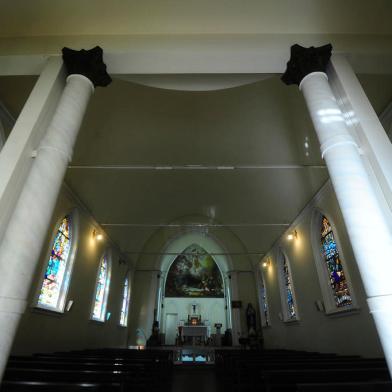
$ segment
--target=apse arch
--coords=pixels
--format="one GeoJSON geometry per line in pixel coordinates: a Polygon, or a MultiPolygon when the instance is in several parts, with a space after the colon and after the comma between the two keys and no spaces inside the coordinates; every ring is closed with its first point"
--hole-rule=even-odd
{"type": "Polygon", "coordinates": [[[168,324],[169,316],[177,315],[179,324],[186,321],[184,316],[185,308],[191,313],[191,303],[197,306],[204,319],[208,320],[212,327],[217,322],[222,322],[224,329],[232,327],[231,303],[230,272],[232,269],[232,262],[228,253],[222,245],[214,238],[208,234],[196,231],[191,231],[175,237],[166,246],[161,259],[159,268],[160,272],[160,286],[158,292],[157,318],[160,322],[163,332],[168,336],[168,324]],[[214,264],[218,269],[222,285],[222,295],[183,296],[175,297],[176,293],[170,296],[166,296],[166,289],[171,268],[178,261],[180,256],[192,249],[197,249],[199,253],[205,252],[203,256],[208,256],[212,258],[214,264]],[[220,315],[225,320],[216,320],[213,318],[218,316],[220,308],[220,315]]]}
{"type": "Polygon", "coordinates": [[[177,254],[179,254],[185,249],[193,244],[197,244],[208,253],[214,255],[214,260],[217,264],[222,274],[229,273],[233,268],[233,262],[228,252],[220,241],[212,235],[199,231],[188,231],[190,232],[180,234],[170,240],[163,251],[163,255],[159,262],[158,269],[164,274],[168,272],[168,270],[175,259],[177,254]]]}

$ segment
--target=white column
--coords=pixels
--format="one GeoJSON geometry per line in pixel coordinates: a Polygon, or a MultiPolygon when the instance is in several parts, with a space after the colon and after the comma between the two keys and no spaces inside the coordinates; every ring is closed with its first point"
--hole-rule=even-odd
{"type": "MultiPolygon", "coordinates": [[[[379,200],[385,204],[385,213],[389,213],[392,221],[392,158],[392,145],[388,135],[388,127],[381,121],[386,119],[385,114],[379,119],[375,111],[371,105],[361,85],[350,64],[342,54],[333,54],[327,69],[327,74],[331,88],[345,117],[348,128],[351,133],[360,140],[361,148],[365,153],[372,171],[371,175],[375,180],[380,189],[380,193],[379,200]]],[[[392,119],[392,115],[390,115],[390,122],[392,119]]]]}
{"type": "MultiPolygon", "coordinates": [[[[361,157],[361,151],[349,132],[343,115],[328,82],[328,78],[323,68],[328,62],[328,57],[323,65],[319,67],[320,71],[314,71],[321,62],[317,55],[312,58],[315,53],[314,47],[310,57],[311,62],[310,73],[306,73],[306,64],[299,62],[296,58],[297,70],[301,69],[302,73],[300,79],[299,87],[305,98],[321,147],[322,156],[326,162],[331,180],[340,206],[368,298],[369,309],[373,315],[389,368],[392,374],[392,286],[390,282],[392,271],[392,237],[387,220],[378,201],[374,190],[361,157]]],[[[309,62],[309,51],[305,57],[305,62],[309,62]]]]}
{"type": "Polygon", "coordinates": [[[1,118],[0,116],[0,152],[5,142],[5,136],[3,124],[1,118]]]}
{"type": "Polygon", "coordinates": [[[32,166],[34,160],[31,157],[31,151],[38,147],[47,130],[65,86],[66,75],[61,57],[54,56],[49,58],[28,98],[11,131],[0,153],[0,241],[3,236],[9,221],[15,208],[17,199],[19,197],[32,166]]]}
{"type": "Polygon", "coordinates": [[[226,314],[226,329],[231,329],[232,331],[232,321],[231,302],[230,282],[230,280],[227,274],[225,274],[224,277],[225,298],[226,314]]]}
{"type": "MultiPolygon", "coordinates": [[[[241,324],[241,308],[231,308],[232,316],[232,335],[233,345],[239,345],[239,337],[242,333],[241,324]]],[[[231,300],[239,301],[238,276],[238,272],[234,271],[231,271],[230,274],[231,300]]]]}
{"type": "Polygon", "coordinates": [[[0,377],[4,370],[19,320],[25,309],[27,296],[42,246],[68,163],[72,155],[73,147],[90,97],[94,89],[92,82],[84,75],[72,74],[67,79],[67,83],[46,134],[39,146],[36,157],[7,228],[0,247],[0,377]]]}

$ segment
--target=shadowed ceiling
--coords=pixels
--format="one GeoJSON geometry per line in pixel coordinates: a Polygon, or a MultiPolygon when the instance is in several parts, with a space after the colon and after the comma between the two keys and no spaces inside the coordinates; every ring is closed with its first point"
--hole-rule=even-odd
{"type": "MultiPolygon", "coordinates": [[[[158,225],[193,217],[188,223],[196,223],[195,218],[217,224],[234,225],[230,229],[239,237],[249,253],[265,253],[327,180],[328,175],[320,156],[318,143],[302,97],[297,88],[284,86],[276,75],[242,86],[213,91],[180,91],[156,88],[135,83],[141,75],[115,78],[109,87],[97,89],[89,105],[76,145],[73,160],[67,172],[65,181],[124,252],[139,252],[158,225]],[[310,148],[303,147],[306,140],[310,148]]],[[[81,36],[149,34],[291,34],[344,34],[378,34],[386,36],[392,32],[390,20],[392,2],[385,0],[364,1],[314,0],[299,0],[293,8],[291,0],[265,1],[184,1],[83,1],[53,2],[42,0],[32,2],[0,0],[0,49],[6,48],[19,37],[81,36]]],[[[0,99],[14,116],[18,115],[36,79],[28,76],[0,77],[0,99]]],[[[392,98],[392,75],[360,75],[360,80],[377,113],[381,113],[392,98]]],[[[197,74],[192,80],[193,86],[199,82],[197,74]]]]}

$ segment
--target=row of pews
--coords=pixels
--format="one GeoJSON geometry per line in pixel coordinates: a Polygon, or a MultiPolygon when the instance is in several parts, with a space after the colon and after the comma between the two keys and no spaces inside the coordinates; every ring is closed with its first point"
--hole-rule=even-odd
{"type": "Polygon", "coordinates": [[[53,391],[57,392],[98,391],[116,392],[120,391],[147,392],[171,392],[172,374],[172,351],[159,350],[103,349],[101,350],[90,350],[36,354],[32,356],[10,356],[0,389],[1,392],[38,391],[42,392],[53,391]]]}
{"type": "Polygon", "coordinates": [[[216,369],[220,387],[220,391],[229,392],[277,392],[291,391],[306,392],[314,391],[321,392],[346,392],[350,391],[377,392],[392,391],[392,385],[385,360],[380,358],[369,359],[356,356],[345,356],[330,354],[285,350],[266,350],[262,351],[250,350],[217,350],[215,353],[216,369]]]}

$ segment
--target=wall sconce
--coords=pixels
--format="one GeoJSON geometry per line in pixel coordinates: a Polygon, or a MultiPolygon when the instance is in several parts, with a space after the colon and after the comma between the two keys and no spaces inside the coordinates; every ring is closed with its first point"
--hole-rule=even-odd
{"type": "Polygon", "coordinates": [[[92,235],[94,240],[101,241],[103,238],[103,234],[99,233],[94,229],[92,235]]]}
{"type": "Polygon", "coordinates": [[[262,264],[263,268],[266,268],[270,266],[271,265],[271,261],[272,260],[269,259],[265,260],[262,264]]]}
{"type": "Polygon", "coordinates": [[[297,231],[295,230],[291,232],[287,235],[287,239],[291,241],[291,240],[296,239],[297,239],[297,231]]]}

